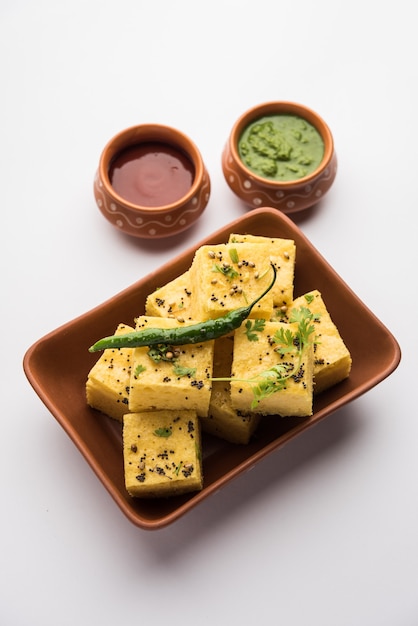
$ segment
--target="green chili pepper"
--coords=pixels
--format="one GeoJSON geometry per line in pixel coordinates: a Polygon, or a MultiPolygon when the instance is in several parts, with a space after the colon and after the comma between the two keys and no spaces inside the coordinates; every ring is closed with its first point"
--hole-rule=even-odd
{"type": "Polygon", "coordinates": [[[198,343],[216,339],[237,329],[250,314],[253,307],[268,293],[275,283],[277,272],[275,266],[271,264],[274,274],[272,282],[261,295],[248,306],[238,308],[218,318],[187,326],[166,329],[150,328],[123,334],[102,338],[89,348],[89,352],[95,352],[111,348],[130,348],[148,346],[153,346],[161,344],[173,346],[198,343]]]}

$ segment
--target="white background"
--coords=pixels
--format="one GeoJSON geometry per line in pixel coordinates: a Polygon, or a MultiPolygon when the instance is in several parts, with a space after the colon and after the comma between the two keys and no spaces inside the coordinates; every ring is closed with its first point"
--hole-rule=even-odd
{"type": "Polygon", "coordinates": [[[285,1],[112,0],[0,0],[1,327],[1,387],[0,478],[1,482],[0,623],[6,626],[104,626],[127,623],[180,626],[221,624],[308,626],[416,626],[418,622],[418,525],[417,304],[417,138],[417,51],[414,6],[409,0],[394,2],[315,0],[285,1]],[[395,373],[378,386],[274,454],[168,528],[154,532],[137,529],[123,515],[29,385],[22,370],[23,354],[38,338],[112,296],[209,233],[247,211],[229,189],[222,175],[220,154],[236,118],[253,105],[273,99],[298,101],[316,110],[331,126],[340,166],[333,188],[317,208],[297,217],[297,224],[349,285],[394,334],[402,347],[402,361],[395,373]],[[213,181],[210,203],[196,226],[175,240],[147,243],[124,237],[103,218],[93,200],[92,183],[101,150],[110,137],[125,127],[146,121],[173,125],[189,135],[199,147],[213,181]]]}

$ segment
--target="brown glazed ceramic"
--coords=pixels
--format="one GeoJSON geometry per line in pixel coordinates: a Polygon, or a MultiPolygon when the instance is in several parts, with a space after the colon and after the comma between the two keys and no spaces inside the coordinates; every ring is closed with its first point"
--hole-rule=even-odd
{"type": "Polygon", "coordinates": [[[268,455],[379,383],[395,370],[400,360],[400,349],[394,337],[332,268],[289,217],[273,208],[262,208],[252,211],[210,235],[172,260],[107,301],[40,339],[24,355],[24,367],[27,377],[37,394],[66,432],[126,517],[135,525],[145,529],[158,529],[172,523],[236,477],[250,469],[268,455]],[[314,413],[310,418],[280,417],[270,416],[260,422],[256,437],[247,445],[235,445],[203,433],[203,462],[204,484],[201,492],[151,501],[130,497],[126,492],[123,473],[121,425],[88,407],[86,402],[85,385],[89,371],[99,356],[87,350],[98,338],[112,334],[122,319],[127,324],[143,312],[147,295],[189,269],[196,249],[203,244],[227,243],[230,232],[293,239],[298,250],[294,287],[295,298],[316,287],[321,292],[327,307],[352,356],[352,368],[349,378],[314,398],[314,413]]]}
{"type": "Polygon", "coordinates": [[[287,214],[308,208],[319,202],[329,190],[334,181],[337,170],[337,158],[334,148],[333,137],[327,125],[319,115],[305,106],[291,102],[278,101],[265,103],[254,107],[242,115],[234,125],[224,149],[222,156],[222,169],[227,183],[233,192],[248,205],[253,208],[264,206],[274,207],[287,214]],[[238,142],[244,129],[252,122],[263,116],[276,114],[292,114],[304,118],[314,126],[320,134],[324,142],[324,157],[319,167],[308,176],[294,181],[275,181],[259,176],[247,168],[243,163],[238,152],[238,142]]]}
{"type": "Polygon", "coordinates": [[[149,239],[156,239],[175,235],[190,227],[200,216],[206,207],[210,196],[210,179],[198,148],[186,135],[173,128],[157,124],[143,124],[123,130],[109,141],[102,152],[94,181],[94,196],[99,209],[107,220],[118,229],[132,236],[149,239]],[[117,194],[110,183],[109,169],[113,161],[124,149],[153,142],[163,144],[180,151],[189,159],[194,169],[194,176],[191,188],[181,199],[166,205],[154,207],[136,205],[117,194]]]}

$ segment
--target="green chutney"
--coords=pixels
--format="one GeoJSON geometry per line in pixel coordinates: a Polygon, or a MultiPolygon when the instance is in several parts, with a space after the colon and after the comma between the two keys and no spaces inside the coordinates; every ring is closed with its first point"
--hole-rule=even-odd
{"type": "Polygon", "coordinates": [[[296,115],[290,114],[277,114],[262,117],[248,125],[244,130],[238,142],[238,151],[241,159],[246,166],[257,175],[268,179],[280,181],[289,181],[303,178],[317,169],[324,156],[324,142],[320,134],[314,126],[304,119],[296,115]]]}

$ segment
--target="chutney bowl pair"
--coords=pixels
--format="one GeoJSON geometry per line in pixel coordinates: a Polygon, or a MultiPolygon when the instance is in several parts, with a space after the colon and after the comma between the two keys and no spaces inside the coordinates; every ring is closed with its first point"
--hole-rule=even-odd
{"type": "MultiPolygon", "coordinates": [[[[179,234],[191,227],[201,216],[209,202],[211,190],[211,180],[201,154],[195,143],[184,133],[172,127],[159,124],[140,124],[123,130],[108,141],[101,154],[94,181],[94,195],[96,203],[103,216],[116,228],[125,234],[144,239],[159,239],[179,234]],[[178,151],[189,160],[193,169],[193,181],[187,193],[172,202],[149,206],[131,201],[116,191],[111,181],[110,172],[115,159],[127,149],[153,143],[168,146],[178,151]]],[[[326,122],[313,110],[296,102],[274,101],[257,105],[242,114],[234,124],[221,155],[222,170],[226,183],[234,194],[250,209],[268,206],[289,214],[310,208],[324,198],[333,184],[337,171],[337,158],[332,134],[326,122]],[[241,157],[238,147],[241,135],[249,124],[263,117],[283,114],[295,116],[306,121],[314,127],[322,138],[324,149],[322,160],[314,171],[298,179],[283,181],[261,176],[249,169],[241,157]]],[[[170,183],[162,180],[161,185],[170,183]]]]}

